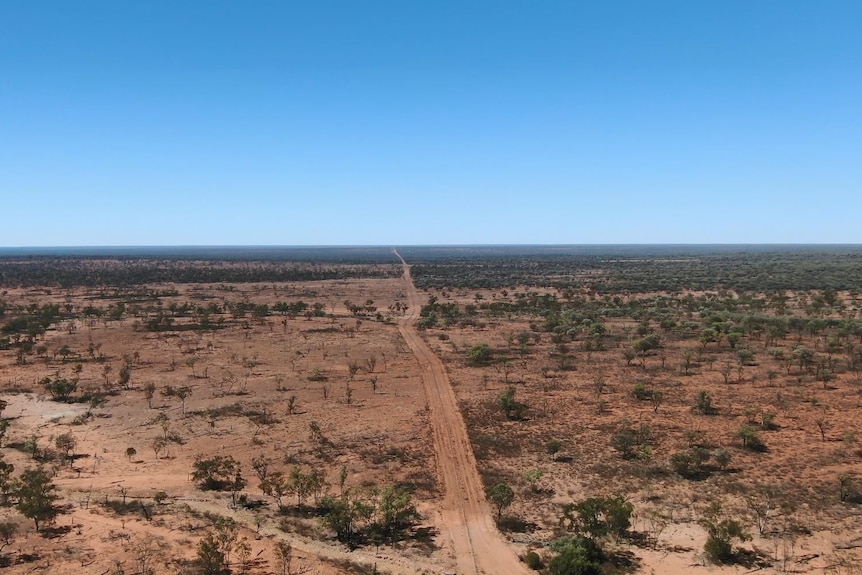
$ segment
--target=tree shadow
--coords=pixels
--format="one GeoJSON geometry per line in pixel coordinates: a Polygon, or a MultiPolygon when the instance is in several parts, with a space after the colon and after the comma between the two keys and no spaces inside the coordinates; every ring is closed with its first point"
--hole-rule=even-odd
{"type": "Polygon", "coordinates": [[[242,499],[243,496],[240,496],[240,504],[244,509],[253,510],[262,508],[267,507],[268,503],[266,501],[259,499],[242,499]]]}
{"type": "Polygon", "coordinates": [[[608,574],[625,573],[635,573],[640,569],[641,561],[632,551],[619,549],[607,552],[607,559],[606,559],[603,572],[608,574]]]}
{"type": "Polygon", "coordinates": [[[0,568],[5,568],[14,565],[31,563],[39,560],[42,557],[36,553],[19,553],[16,555],[0,555],[0,568]]]}
{"type": "Polygon", "coordinates": [[[732,559],[732,563],[743,566],[751,570],[756,570],[765,569],[773,565],[767,554],[757,551],[758,550],[742,549],[734,549],[734,555],[732,559]]]}
{"type": "Polygon", "coordinates": [[[72,525],[65,525],[61,526],[52,526],[42,527],[40,530],[40,534],[43,538],[50,539],[57,539],[66,535],[70,533],[72,529],[72,525]]]}
{"type": "Polygon", "coordinates": [[[498,529],[504,532],[515,533],[531,533],[537,530],[540,527],[535,523],[527,521],[515,516],[503,516],[496,522],[498,529]]]}
{"type": "Polygon", "coordinates": [[[439,534],[433,526],[417,527],[408,538],[418,548],[424,552],[430,554],[440,549],[440,546],[436,544],[435,538],[439,534]]]}

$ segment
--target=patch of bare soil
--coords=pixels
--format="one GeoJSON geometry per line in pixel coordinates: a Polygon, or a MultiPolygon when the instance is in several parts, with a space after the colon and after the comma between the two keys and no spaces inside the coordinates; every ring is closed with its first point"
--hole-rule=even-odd
{"type": "Polygon", "coordinates": [[[85,574],[191,572],[200,540],[224,517],[235,519],[237,531],[229,565],[233,573],[282,573],[275,543],[287,540],[293,548],[291,573],[392,573],[434,573],[455,569],[452,551],[437,535],[442,529],[437,503],[442,492],[436,477],[429,411],[420,369],[393,320],[406,300],[403,281],[382,279],[298,283],[294,284],[170,285],[152,289],[169,295],[138,298],[97,290],[8,290],[3,299],[14,307],[60,302],[77,310],[93,305],[106,313],[68,321],[48,330],[22,364],[13,351],[0,352],[0,378],[9,426],[2,450],[5,461],[15,466],[14,475],[39,466],[53,473],[61,511],[55,522],[39,531],[11,505],[0,507],[0,522],[11,522],[18,530],[0,552],[8,573],[48,572],[85,574]],[[350,492],[367,495],[390,484],[407,487],[422,519],[393,545],[364,544],[352,550],[338,541],[318,515],[317,496],[308,495],[300,508],[294,495],[286,494],[283,511],[261,489],[254,463],[266,460],[270,472],[321,472],[325,485],[318,495],[350,492]],[[201,490],[192,477],[195,460],[229,456],[239,463],[245,486],[236,493],[201,490]],[[318,314],[256,313],[253,307],[282,301],[320,304],[318,314]],[[77,386],[67,400],[54,401],[40,381],[74,380],[77,386]],[[199,330],[203,311],[176,312],[189,303],[202,308],[217,303],[206,319],[219,327],[199,330]],[[150,330],[147,322],[171,309],[172,325],[150,330]],[[57,444],[57,437],[71,435],[74,445],[67,458],[57,444]],[[237,546],[243,539],[250,549],[240,553],[237,546]],[[120,302],[126,311],[109,317],[120,302]]]}

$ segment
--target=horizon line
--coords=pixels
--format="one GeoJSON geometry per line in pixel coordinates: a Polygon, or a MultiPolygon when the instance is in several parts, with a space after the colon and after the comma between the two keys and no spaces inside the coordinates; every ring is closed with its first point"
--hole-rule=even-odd
{"type": "Polygon", "coordinates": [[[163,248],[211,248],[302,249],[340,249],[363,248],[393,249],[398,247],[415,248],[507,247],[634,247],[657,246],[691,246],[700,247],[717,246],[722,247],[751,246],[857,246],[862,247],[862,242],[637,242],[613,242],[611,243],[423,243],[419,244],[403,243],[369,244],[98,244],[76,245],[14,245],[0,246],[0,250],[47,250],[60,249],[64,250],[79,249],[140,249],[163,248]]]}

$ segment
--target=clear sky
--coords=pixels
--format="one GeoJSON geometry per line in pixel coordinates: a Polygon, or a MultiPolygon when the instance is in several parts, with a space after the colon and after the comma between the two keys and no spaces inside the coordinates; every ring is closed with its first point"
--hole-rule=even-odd
{"type": "Polygon", "coordinates": [[[0,4],[0,246],[155,245],[379,245],[486,243],[860,243],[862,236],[862,4],[859,0],[583,1],[382,1],[2,0],[0,4]]]}

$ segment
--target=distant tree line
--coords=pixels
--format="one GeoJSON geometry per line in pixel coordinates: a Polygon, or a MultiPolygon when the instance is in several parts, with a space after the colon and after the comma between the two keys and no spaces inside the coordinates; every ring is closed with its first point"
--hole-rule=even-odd
{"type": "Polygon", "coordinates": [[[108,286],[132,286],[151,283],[175,282],[182,283],[228,283],[314,281],[357,278],[379,278],[398,277],[401,272],[400,266],[392,264],[349,264],[320,262],[260,261],[201,261],[145,259],[67,258],[35,256],[28,258],[0,258],[0,286],[15,287],[45,286],[62,288],[108,286]]]}
{"type": "Polygon", "coordinates": [[[655,253],[639,253],[625,257],[596,254],[580,255],[539,253],[531,255],[518,252],[514,254],[478,253],[467,257],[452,251],[448,259],[440,254],[423,259],[422,251],[411,261],[413,278],[420,289],[501,289],[516,285],[560,288],[588,288],[600,293],[640,293],[662,291],[725,289],[755,291],[829,289],[838,290],[857,290],[862,276],[862,250],[846,248],[830,250],[762,251],[675,253],[666,250],[655,253]]]}

